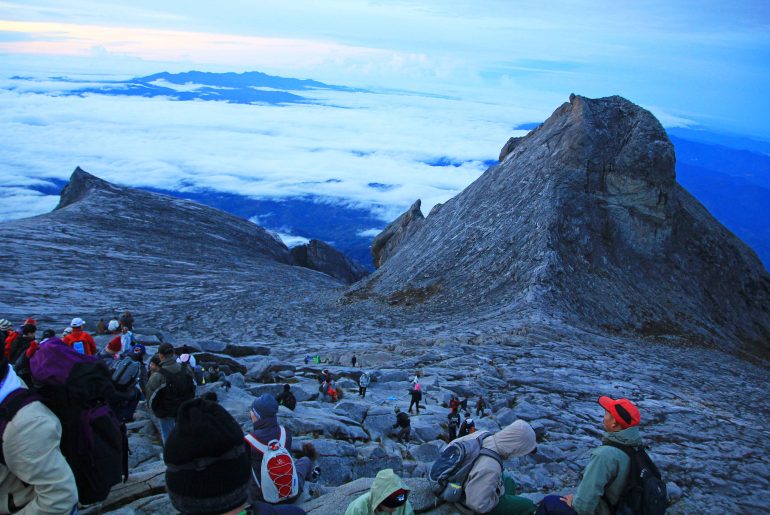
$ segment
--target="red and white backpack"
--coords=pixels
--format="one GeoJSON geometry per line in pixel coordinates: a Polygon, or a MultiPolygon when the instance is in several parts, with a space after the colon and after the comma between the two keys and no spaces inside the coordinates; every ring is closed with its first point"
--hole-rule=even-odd
{"type": "Polygon", "coordinates": [[[280,426],[280,440],[273,439],[265,445],[250,434],[246,434],[245,439],[252,447],[263,455],[261,465],[261,484],[252,467],[252,475],[266,502],[274,504],[296,497],[299,493],[299,484],[294,460],[290,452],[285,448],[286,434],[284,427],[280,426]]]}

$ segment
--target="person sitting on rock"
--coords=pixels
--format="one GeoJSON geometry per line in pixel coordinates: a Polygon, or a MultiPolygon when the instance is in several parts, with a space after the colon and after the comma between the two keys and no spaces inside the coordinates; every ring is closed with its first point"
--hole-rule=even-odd
{"type": "Polygon", "coordinates": [[[296,398],[291,390],[291,386],[288,384],[284,384],[283,390],[280,394],[276,396],[276,400],[279,405],[284,405],[289,409],[293,411],[295,408],[297,403],[296,398]]]}
{"type": "Polygon", "coordinates": [[[465,413],[465,418],[459,428],[458,436],[461,437],[466,436],[475,432],[476,431],[474,419],[470,418],[470,413],[465,413]]]}
{"type": "Polygon", "coordinates": [[[457,438],[457,431],[461,421],[460,416],[456,411],[452,411],[447,415],[448,423],[447,421],[448,435],[448,442],[450,442],[456,438],[457,438]]]}
{"type": "MultiPolygon", "coordinates": [[[[273,441],[280,441],[283,433],[284,438],[283,447],[290,452],[292,445],[292,439],[291,432],[279,424],[277,419],[278,405],[276,398],[269,394],[263,394],[252,402],[249,412],[253,425],[252,430],[245,437],[250,447],[252,473],[255,480],[250,483],[249,492],[249,498],[252,502],[263,501],[263,492],[260,486],[263,482],[262,473],[262,461],[264,454],[260,447],[266,446],[273,441]]],[[[317,456],[315,448],[309,441],[302,444],[303,456],[293,460],[298,482],[298,495],[284,502],[294,502],[301,494],[305,481],[311,478],[313,473],[312,466],[317,456]]]]}
{"type": "Polygon", "coordinates": [[[213,364],[206,373],[205,381],[208,383],[221,382],[226,391],[229,391],[232,385],[231,385],[230,381],[226,379],[226,375],[221,370],[219,364],[213,364]]]}
{"type": "Polygon", "coordinates": [[[103,335],[107,333],[107,326],[103,318],[100,318],[96,326],[96,334],[99,335],[103,335]]]}
{"type": "Polygon", "coordinates": [[[378,513],[390,513],[398,515],[411,515],[415,513],[408,499],[409,490],[399,476],[394,473],[393,469],[385,469],[378,472],[368,492],[355,499],[347,508],[344,515],[374,515],[378,513]]]}
{"type": "Polygon", "coordinates": [[[127,309],[120,317],[119,321],[121,328],[126,326],[129,331],[133,331],[134,318],[130,312],[127,309]]]}
{"type": "Polygon", "coordinates": [[[396,422],[393,427],[393,429],[399,428],[396,434],[396,438],[399,443],[404,443],[409,441],[411,429],[410,417],[406,412],[402,412],[397,406],[395,409],[396,417],[396,422]]]}
{"type": "MultiPolygon", "coordinates": [[[[471,469],[463,486],[464,500],[454,505],[462,514],[527,515],[535,514],[535,506],[531,500],[516,495],[516,484],[511,476],[504,472],[501,463],[491,456],[480,455],[471,469]]],[[[537,447],[535,432],[529,424],[522,420],[517,420],[498,432],[490,435],[486,432],[477,432],[457,439],[457,441],[483,437],[482,446],[498,454],[503,461],[513,456],[519,457],[532,453],[537,447]]]]}
{"type": "MultiPolygon", "coordinates": [[[[626,484],[631,459],[623,450],[604,444],[594,450],[575,494],[564,497],[564,501],[580,515],[607,515],[614,512],[613,508],[617,505],[626,484]]],[[[598,401],[604,410],[603,426],[605,430],[602,441],[631,446],[642,446],[642,441],[638,427],[640,420],[640,413],[637,407],[627,399],[616,400],[602,395],[598,401]]]]}
{"type": "Polygon", "coordinates": [[[248,447],[244,445],[242,431],[237,421],[220,405],[215,402],[199,398],[185,402],[180,408],[176,425],[168,437],[163,456],[166,465],[165,480],[167,493],[174,508],[183,514],[299,515],[306,513],[296,506],[271,506],[264,503],[257,503],[248,508],[248,490],[251,480],[250,461],[248,447]]]}

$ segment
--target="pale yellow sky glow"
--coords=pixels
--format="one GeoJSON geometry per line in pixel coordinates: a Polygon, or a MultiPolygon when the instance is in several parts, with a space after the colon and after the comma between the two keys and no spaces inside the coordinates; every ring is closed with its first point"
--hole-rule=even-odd
{"type": "Polygon", "coordinates": [[[0,20],[0,31],[24,35],[22,40],[0,42],[0,53],[45,55],[82,56],[105,52],[148,60],[169,61],[189,61],[206,62],[239,67],[279,66],[288,62],[301,66],[316,66],[327,61],[364,60],[373,59],[379,61],[403,58],[390,51],[304,39],[272,38],[183,31],[42,22],[24,22],[0,20]]]}

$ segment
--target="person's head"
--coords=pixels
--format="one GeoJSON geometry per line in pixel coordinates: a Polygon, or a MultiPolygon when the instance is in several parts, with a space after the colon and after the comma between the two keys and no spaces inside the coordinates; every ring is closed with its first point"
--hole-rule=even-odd
{"type": "Polygon", "coordinates": [[[535,451],[537,447],[536,434],[530,425],[526,422],[522,420],[517,420],[491,436],[495,443],[499,454],[505,459],[512,456],[518,457],[527,455],[535,451]]]}
{"type": "Polygon", "coordinates": [[[125,326],[122,326],[121,331],[124,335],[125,334],[129,331],[128,326],[124,325],[125,326]]]}
{"type": "Polygon", "coordinates": [[[107,354],[114,355],[118,353],[122,350],[122,346],[120,340],[116,337],[110,341],[105,348],[105,351],[107,354]]]}
{"type": "Polygon", "coordinates": [[[151,357],[149,364],[149,368],[152,372],[153,371],[160,367],[161,360],[159,356],[160,355],[155,355],[151,357]]]}
{"type": "Polygon", "coordinates": [[[641,419],[639,410],[632,402],[627,399],[621,399],[615,400],[606,396],[601,396],[598,401],[605,411],[603,422],[604,429],[609,432],[615,432],[637,426],[641,419]]]}
{"type": "Polygon", "coordinates": [[[0,319],[0,330],[4,331],[8,331],[12,328],[12,324],[9,320],[5,319],[0,319]]]}
{"type": "Polygon", "coordinates": [[[168,495],[174,507],[183,514],[223,514],[239,508],[246,504],[250,477],[250,459],[243,440],[243,432],[233,417],[220,404],[199,398],[187,401],[180,406],[175,426],[169,435],[165,445],[163,455],[167,468],[165,476],[168,495]]]}
{"type": "Polygon", "coordinates": [[[71,327],[66,327],[62,332],[62,336],[66,336],[72,332],[73,330],[73,328],[71,327]]]}
{"type": "Polygon", "coordinates": [[[78,317],[72,319],[70,326],[71,327],[75,330],[77,330],[82,329],[85,324],[84,320],[78,317]]]}
{"type": "Polygon", "coordinates": [[[190,354],[188,353],[182,353],[179,358],[180,362],[183,363],[189,363],[190,361],[190,354]]]}
{"type": "Polygon", "coordinates": [[[36,325],[32,324],[24,324],[22,328],[22,335],[25,336],[34,336],[37,330],[37,329],[36,325]]]}
{"type": "Polygon", "coordinates": [[[373,482],[370,490],[371,496],[371,503],[375,508],[375,513],[393,513],[408,502],[409,490],[400,477],[396,475],[392,469],[385,469],[378,472],[373,482]]]}
{"type": "Polygon", "coordinates": [[[161,360],[164,360],[174,356],[175,352],[174,348],[172,344],[166,342],[161,344],[158,348],[158,354],[161,358],[161,360]]]}
{"type": "Polygon", "coordinates": [[[289,392],[291,388],[292,387],[288,384],[284,384],[283,388],[284,392],[289,392]]]}
{"type": "Polygon", "coordinates": [[[47,339],[55,337],[56,334],[54,330],[49,328],[49,329],[44,330],[42,334],[43,339],[47,339]]]}
{"type": "Polygon", "coordinates": [[[401,411],[399,407],[395,407],[394,410],[394,412],[397,414],[401,412],[399,411],[401,411]]]}
{"type": "Polygon", "coordinates": [[[274,396],[269,394],[263,394],[252,402],[250,409],[250,415],[253,423],[258,420],[268,418],[275,417],[278,411],[278,404],[274,396]]]}

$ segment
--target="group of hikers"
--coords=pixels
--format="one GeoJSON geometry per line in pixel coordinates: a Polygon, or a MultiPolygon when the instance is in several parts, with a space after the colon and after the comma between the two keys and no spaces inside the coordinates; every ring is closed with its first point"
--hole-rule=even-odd
{"type": "MultiPolygon", "coordinates": [[[[287,383],[277,395],[262,394],[248,406],[252,429],[245,434],[233,416],[219,404],[213,391],[197,397],[196,385],[215,382],[229,388],[226,377],[216,364],[202,376],[191,349],[162,342],[146,366],[147,349],[133,336],[133,319],[121,319],[104,324],[105,333],[114,335],[100,351],[80,318],[74,318],[60,337],[48,328],[37,343],[37,322],[29,317],[17,331],[8,320],[0,319],[0,341],[3,351],[0,361],[0,513],[45,514],[76,513],[79,507],[104,502],[113,486],[128,478],[128,443],[126,426],[141,400],[157,420],[162,444],[167,494],[174,508],[184,514],[305,514],[294,503],[301,497],[305,482],[317,479],[321,474],[314,445],[308,441],[292,453],[292,433],[278,421],[279,405],[294,410],[298,401],[287,383]]],[[[630,400],[601,397],[598,404],[604,409],[604,441],[593,453],[574,495],[547,496],[538,504],[517,494],[517,484],[504,468],[504,460],[537,452],[536,433],[528,423],[519,419],[497,432],[477,431],[467,411],[463,427],[459,423],[459,409],[467,409],[467,402],[451,397],[448,442],[432,466],[428,477],[437,503],[448,503],[460,513],[523,514],[580,514],[640,513],[652,505],[629,492],[638,491],[641,466],[661,489],[660,475],[644,451],[638,428],[640,412],[630,400]],[[461,426],[459,436],[451,429],[461,426]]],[[[385,513],[412,514],[409,486],[391,469],[379,470],[369,490],[348,505],[345,515],[385,513]]],[[[321,393],[334,401],[336,387],[331,374],[324,368],[319,378],[321,393]]],[[[403,442],[409,440],[409,415],[397,409],[396,437],[403,442]]],[[[412,381],[410,406],[419,412],[422,388],[417,377],[412,381]]],[[[364,399],[371,377],[364,371],[359,378],[359,396],[364,399]]],[[[488,404],[479,396],[476,414],[483,417],[488,404]]],[[[652,486],[644,485],[649,498],[652,486]]]]}

